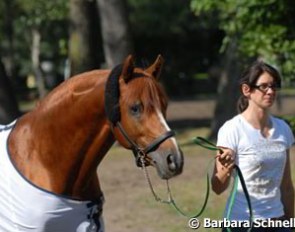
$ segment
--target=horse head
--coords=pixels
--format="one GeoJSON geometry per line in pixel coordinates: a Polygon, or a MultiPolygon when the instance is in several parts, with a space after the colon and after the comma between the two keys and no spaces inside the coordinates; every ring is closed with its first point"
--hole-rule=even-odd
{"type": "Polygon", "coordinates": [[[159,81],[162,67],[164,62],[163,57],[159,55],[154,63],[146,69],[135,67],[133,58],[130,54],[125,60],[123,64],[114,68],[111,73],[106,84],[105,99],[106,114],[112,126],[114,135],[117,141],[124,147],[128,149],[132,149],[136,158],[136,162],[138,166],[147,165],[152,165],[156,168],[160,177],[164,179],[168,179],[182,172],[183,164],[183,155],[174,137],[175,134],[169,128],[166,121],[166,114],[168,102],[167,97],[159,81]]]}

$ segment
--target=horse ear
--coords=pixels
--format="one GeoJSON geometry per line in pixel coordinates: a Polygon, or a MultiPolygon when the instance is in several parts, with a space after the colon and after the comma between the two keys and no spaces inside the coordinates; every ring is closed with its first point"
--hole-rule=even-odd
{"type": "Polygon", "coordinates": [[[147,72],[151,74],[151,75],[157,79],[159,79],[162,69],[163,63],[164,65],[164,60],[162,56],[159,54],[156,60],[150,67],[146,69],[147,72]]]}
{"type": "Polygon", "coordinates": [[[132,55],[129,55],[125,60],[123,64],[122,75],[122,77],[126,83],[132,78],[134,67],[134,59],[132,55]]]}

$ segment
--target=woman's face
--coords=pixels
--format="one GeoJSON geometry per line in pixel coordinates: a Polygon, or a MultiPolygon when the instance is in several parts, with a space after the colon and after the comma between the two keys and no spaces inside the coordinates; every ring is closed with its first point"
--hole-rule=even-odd
{"type": "Polygon", "coordinates": [[[272,106],[275,100],[278,88],[278,87],[275,82],[273,77],[267,72],[265,72],[260,75],[255,85],[250,88],[248,85],[248,91],[244,91],[244,95],[248,97],[249,99],[249,103],[251,102],[257,106],[264,109],[268,108],[272,106]]]}

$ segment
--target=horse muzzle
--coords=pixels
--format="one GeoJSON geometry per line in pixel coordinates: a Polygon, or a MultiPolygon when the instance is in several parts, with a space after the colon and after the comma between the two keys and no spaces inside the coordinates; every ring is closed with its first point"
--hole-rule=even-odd
{"type": "Polygon", "coordinates": [[[159,176],[163,179],[168,179],[172,177],[181,173],[183,166],[183,153],[176,144],[176,142],[170,143],[173,145],[165,148],[163,147],[161,148],[162,144],[173,138],[175,135],[175,131],[167,131],[159,136],[144,148],[142,148],[131,139],[123,128],[120,122],[115,125],[117,125],[121,133],[128,142],[133,153],[135,157],[136,164],[138,167],[155,166],[158,172],[159,176]]]}
{"type": "Polygon", "coordinates": [[[169,149],[159,149],[149,154],[153,162],[153,165],[157,170],[159,177],[163,179],[169,179],[173,177],[182,173],[184,161],[182,151],[179,149],[175,150],[169,149]]]}

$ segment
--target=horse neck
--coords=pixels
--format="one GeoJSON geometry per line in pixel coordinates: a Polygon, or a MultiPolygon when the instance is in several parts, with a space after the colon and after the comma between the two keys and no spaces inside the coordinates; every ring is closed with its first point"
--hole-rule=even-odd
{"type": "MultiPolygon", "coordinates": [[[[30,167],[44,166],[43,171],[39,171],[40,175],[32,180],[38,185],[52,191],[80,198],[93,198],[92,194],[100,194],[98,193],[89,193],[99,186],[96,173],[97,166],[114,142],[114,139],[105,116],[104,101],[104,94],[105,78],[101,81],[93,83],[91,88],[81,89],[78,91],[69,92],[64,101],[57,90],[42,102],[37,109],[23,118],[17,125],[16,130],[19,130],[18,138],[23,139],[26,135],[28,143],[15,153],[25,150],[25,156],[22,151],[23,159],[26,159],[26,168],[23,161],[19,163],[20,169],[27,176],[32,176],[36,170],[30,167]],[[29,132],[24,129],[29,125],[29,132]]],[[[71,82],[71,88],[75,88],[75,82],[71,82]]],[[[61,95],[66,93],[61,91],[61,95]]]]}

